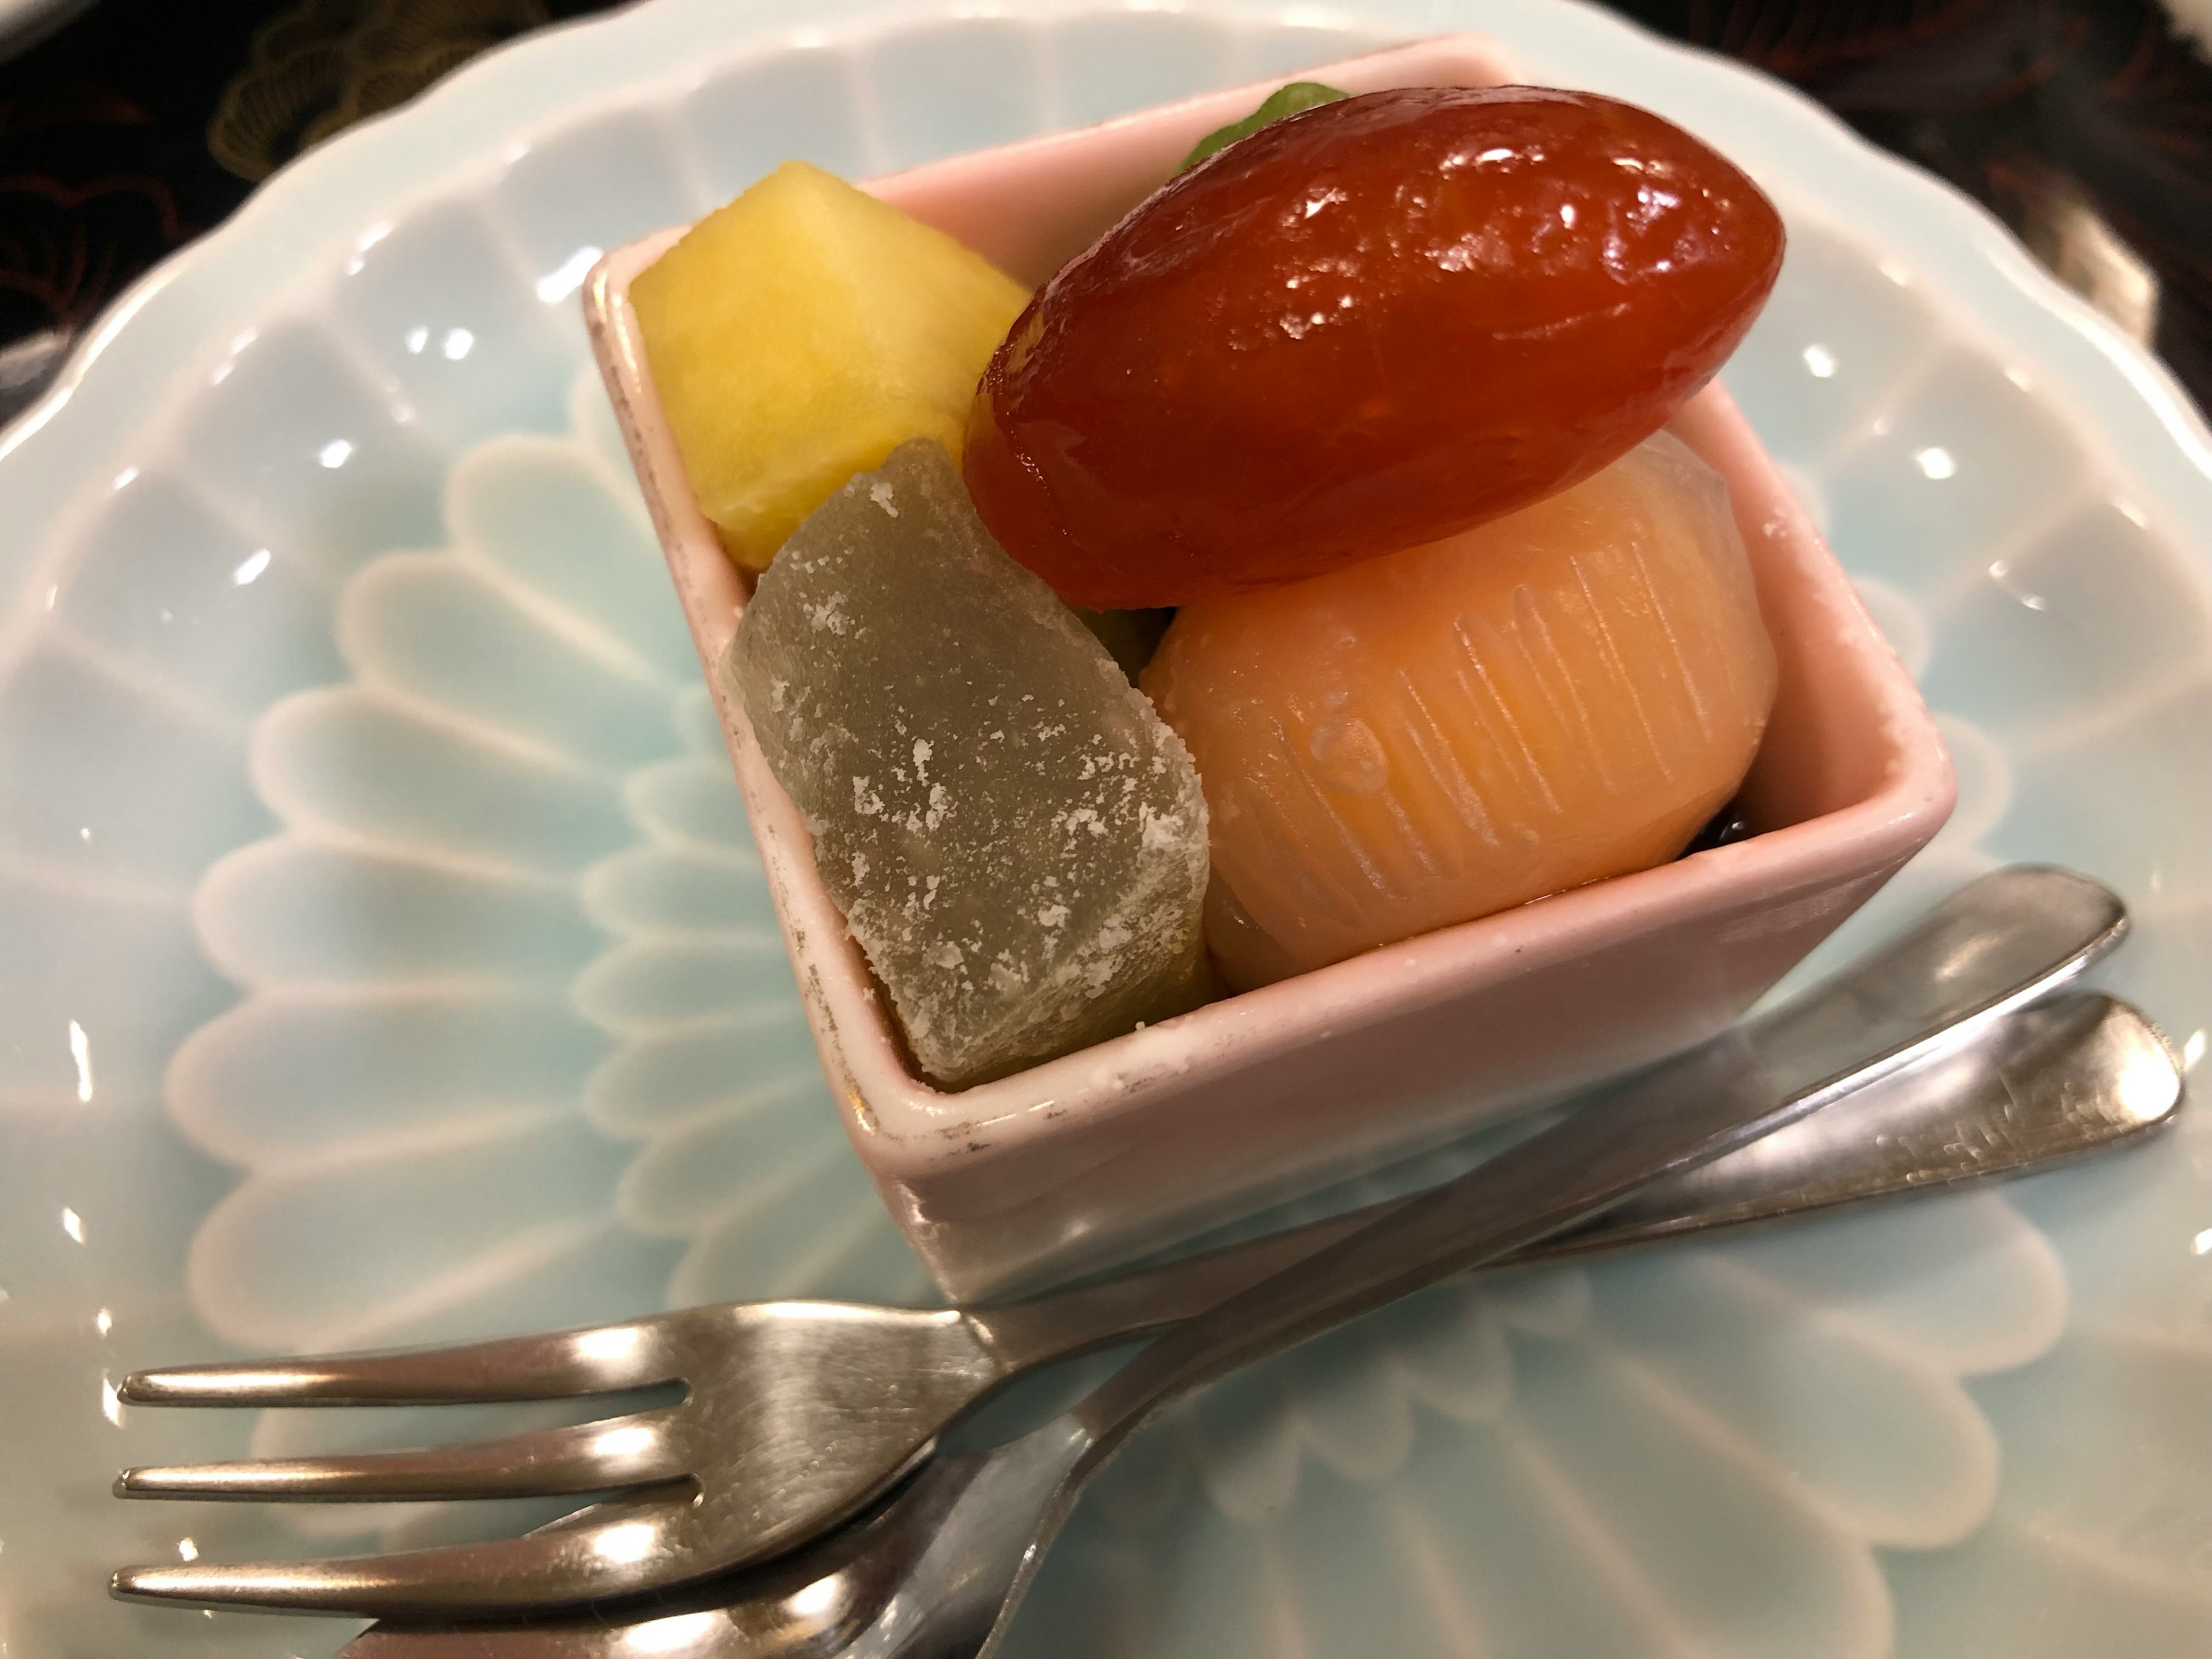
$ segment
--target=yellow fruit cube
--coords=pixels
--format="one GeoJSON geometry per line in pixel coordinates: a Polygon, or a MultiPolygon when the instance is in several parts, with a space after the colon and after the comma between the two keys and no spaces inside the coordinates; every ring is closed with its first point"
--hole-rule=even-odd
{"type": "Polygon", "coordinates": [[[957,459],[966,412],[984,367],[1029,297],[1024,288],[955,240],[817,167],[789,161],[699,223],[632,283],[630,294],[654,380],[699,504],[738,562],[758,569],[809,514],[855,472],[879,466],[896,445],[918,436],[937,439],[957,459]]]}

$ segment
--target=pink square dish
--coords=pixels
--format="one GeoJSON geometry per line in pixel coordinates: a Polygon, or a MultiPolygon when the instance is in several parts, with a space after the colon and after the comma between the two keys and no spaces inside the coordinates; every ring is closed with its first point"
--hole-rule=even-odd
{"type": "MultiPolygon", "coordinates": [[[[804,823],[765,765],[740,707],[714,690],[819,1053],[851,1140],[907,1237],[948,1296],[973,1299],[1108,1266],[1693,1044],[1726,1027],[1926,843],[1950,813],[1954,780],[1929,714],[1854,589],[1717,384],[1696,398],[1673,428],[1727,479],[1780,665],[1778,701],[1741,800],[1757,834],[1745,841],[1388,946],[956,1094],[913,1076],[867,965],[817,878],[804,823]]],[[[1197,137],[1249,112],[1271,82],[924,167],[866,186],[1034,285],[1164,179],[1197,137]]],[[[696,507],[657,398],[628,298],[629,283],[683,233],[679,227],[611,252],[586,284],[585,306],[593,347],[702,660],[711,670],[731,639],[750,589],[696,507]]],[[[1316,70],[1312,76],[1355,92],[1416,84],[1492,84],[1516,79],[1511,64],[1486,39],[1460,35],[1416,43],[1316,70]]]]}

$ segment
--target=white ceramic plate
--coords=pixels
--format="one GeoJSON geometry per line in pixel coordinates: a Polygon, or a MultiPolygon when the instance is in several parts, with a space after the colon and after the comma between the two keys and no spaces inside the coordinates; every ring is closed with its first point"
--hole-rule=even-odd
{"type": "MultiPolygon", "coordinates": [[[[2199,1057],[2209,1007],[2206,716],[2212,709],[2212,443],[2165,375],[2039,273],[1991,222],[1775,87],[1567,4],[1372,2],[1337,14],[1233,3],[1123,12],[1038,0],[1006,12],[816,3],[799,37],[779,6],[657,0],[495,53],[406,110],[315,152],[118,307],[58,392],[0,441],[0,1643],[11,1656],[327,1655],[349,1626],[120,1608],[101,1589],[120,1560],[348,1549],[528,1516],[120,1505],[105,1490],[118,1464],[426,1436],[423,1414],[240,1417],[124,1411],[111,1389],[129,1367],[214,1354],[435,1340],[736,1295],[919,1293],[922,1281],[844,1146],[814,1064],[696,672],[585,364],[572,290],[599,249],[699,212],[788,154],[863,174],[1446,27],[1490,28],[1547,78],[1630,95],[1695,127],[1760,176],[1790,218],[1794,251],[1777,300],[1728,374],[1946,720],[1964,791],[1954,824],[1826,960],[1995,858],[2055,858],[2119,885],[2142,926],[2106,976],[2199,1057]]],[[[1062,1544],[1016,1635],[1020,1655],[1178,1656],[2177,1655],[2212,1650],[2211,1133],[2191,1123],[2153,1152],[2013,1188],[1612,1263],[1444,1287],[1199,1401],[1120,1463],[1062,1544]]]]}
{"type": "Polygon", "coordinates": [[[94,0],[0,0],[0,58],[29,48],[81,11],[88,9],[94,0]]]}

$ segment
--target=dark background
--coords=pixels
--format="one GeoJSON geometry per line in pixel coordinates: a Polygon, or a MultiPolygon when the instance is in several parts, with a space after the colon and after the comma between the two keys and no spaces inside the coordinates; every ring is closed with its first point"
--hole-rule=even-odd
{"type": "MultiPolygon", "coordinates": [[[[2156,0],[1618,0],[1615,8],[1665,33],[1741,58],[1802,88],[1878,143],[1945,176],[1999,213],[2040,256],[2155,347],[2205,406],[2212,406],[2212,64],[2172,31],[2156,0]]],[[[0,67],[0,418],[21,402],[76,332],[143,268],[222,219],[275,166],[352,120],[400,102],[477,51],[536,27],[604,9],[592,0],[104,0],[0,67]]]]}

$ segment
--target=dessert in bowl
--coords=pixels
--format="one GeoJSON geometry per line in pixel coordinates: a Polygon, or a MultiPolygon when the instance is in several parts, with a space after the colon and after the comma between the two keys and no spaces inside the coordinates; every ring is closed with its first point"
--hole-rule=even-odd
{"type": "MultiPolygon", "coordinates": [[[[1752,835],[1661,863],[1695,825],[1674,821],[1711,794],[1687,789],[1626,871],[1536,898],[1437,927],[1399,916],[1376,940],[1337,925],[1302,932],[1284,905],[1337,878],[1315,864],[1273,896],[1233,855],[1230,785],[1256,769],[1206,717],[1210,686],[1250,673],[1229,659],[1248,614],[1357,578],[1376,562],[1332,574],[1326,555],[1261,598],[1194,594],[1143,681],[1187,744],[1146,738],[1197,757],[1213,820],[1214,876],[1206,935],[1240,994],[1191,983],[1178,1004],[1163,975],[1158,1018],[1109,1035],[1143,1010],[1117,1006],[1094,1042],[1012,1069],[951,1060],[869,966],[849,882],[825,883],[816,851],[838,831],[787,793],[789,746],[747,708],[744,648],[730,651],[756,582],[726,512],[710,523],[656,383],[632,285],[684,237],[678,228],[610,254],[586,288],[593,343],[717,702],[819,1051],[854,1146],[910,1240],[948,1293],[964,1297],[1097,1267],[1690,1045],[1729,1024],[1933,836],[1951,806],[1952,776],[1926,710],[1836,564],[1717,384],[1697,392],[1633,455],[1515,514],[1473,527],[1494,568],[1509,527],[1563,514],[1633,462],[1668,476],[1718,477],[1747,591],[1717,582],[1714,606],[1754,611],[1759,648],[1734,653],[1753,667],[1686,697],[1698,722],[1733,697],[1743,748],[1723,786],[1752,835]]],[[[867,191],[1025,285],[1044,283],[1158,187],[1200,137],[1249,112],[1272,86],[1233,90],[876,180],[867,191]]],[[[1346,91],[1510,83],[1512,68],[1481,40],[1462,37],[1398,48],[1316,72],[1346,91]]],[[[1391,759],[1365,722],[1319,720],[1297,748],[1350,778],[1391,759]]],[[[900,505],[922,477],[869,466],[854,488],[900,505]]],[[[1019,516],[985,482],[985,525],[1022,556],[1019,516]]],[[[1186,589],[1068,592],[1079,604],[1182,603],[1186,589]]],[[[801,528],[779,580],[798,587],[826,543],[801,528]]],[[[1504,581],[1492,600],[1509,607],[1528,584],[1504,581]]],[[[1188,854],[1191,825],[1162,835],[1188,854]]],[[[971,420],[967,480],[979,477],[971,420]]],[[[766,636],[768,599],[749,631],[766,636]]]]}

